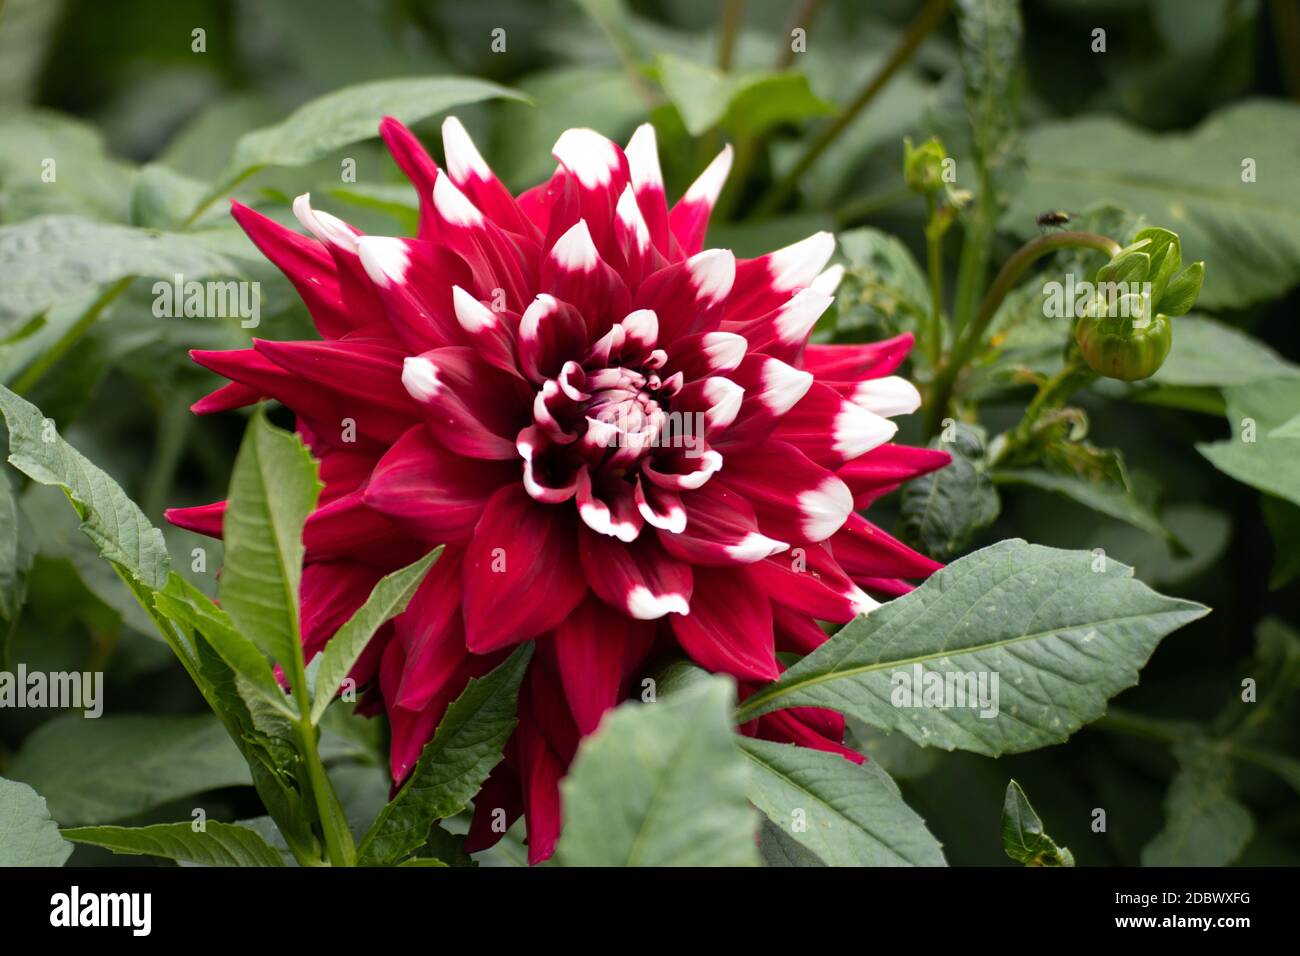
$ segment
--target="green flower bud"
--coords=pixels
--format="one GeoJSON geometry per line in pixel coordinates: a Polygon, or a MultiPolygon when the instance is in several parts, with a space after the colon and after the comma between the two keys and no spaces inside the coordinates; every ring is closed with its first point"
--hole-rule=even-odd
{"type": "Polygon", "coordinates": [[[1169,230],[1157,227],[1151,227],[1139,231],[1134,238],[1134,244],[1145,241],[1149,243],[1143,249],[1151,258],[1151,269],[1145,280],[1151,282],[1153,300],[1159,302],[1170,280],[1181,267],[1181,243],[1177,234],[1169,230]]]}
{"type": "Polygon", "coordinates": [[[1089,367],[1098,374],[1108,378],[1131,381],[1147,378],[1160,368],[1171,349],[1172,333],[1168,319],[1160,314],[1149,320],[1139,329],[1139,322],[1129,319],[1091,315],[1080,318],[1075,329],[1076,341],[1089,367]]]}
{"type": "Polygon", "coordinates": [[[932,194],[944,188],[943,167],[946,156],[942,143],[936,138],[932,138],[915,148],[910,139],[904,139],[904,165],[903,170],[905,183],[910,190],[921,194],[932,194]]]}

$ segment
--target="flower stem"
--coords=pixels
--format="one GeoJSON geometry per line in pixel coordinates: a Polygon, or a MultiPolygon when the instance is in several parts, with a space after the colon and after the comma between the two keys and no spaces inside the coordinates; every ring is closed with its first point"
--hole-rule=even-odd
{"type": "Polygon", "coordinates": [[[308,689],[301,641],[295,634],[295,651],[293,657],[292,690],[298,714],[294,722],[294,728],[299,739],[299,750],[307,769],[307,783],[318,811],[328,862],[334,866],[354,866],[356,858],[355,845],[343,811],[320,758],[317,743],[317,731],[310,719],[312,706],[308,689]]]}
{"type": "Polygon", "coordinates": [[[1077,347],[1070,346],[1064,366],[1054,375],[1042,383],[1027,408],[1020,422],[1008,432],[996,439],[989,453],[990,465],[995,466],[1008,460],[1034,438],[1036,425],[1046,412],[1063,404],[1073,392],[1098,377],[1083,361],[1077,347]]]}
{"type": "Polygon", "coordinates": [[[926,4],[909,25],[899,43],[886,61],[839,116],[812,142],[792,168],[767,195],[757,208],[759,215],[770,214],[780,207],[797,186],[803,177],[824,152],[867,106],[905,64],[923,41],[940,23],[951,0],[927,0],[926,4]]]}
{"type": "Polygon", "coordinates": [[[1094,249],[1113,257],[1122,248],[1114,240],[1098,234],[1079,231],[1063,231],[1040,236],[1028,242],[1009,258],[997,275],[985,296],[974,320],[965,329],[960,331],[952,352],[937,374],[927,413],[927,435],[937,434],[941,423],[948,411],[957,377],[971,361],[1002,301],[1032,264],[1042,257],[1064,248],[1079,248],[1094,249]]]}
{"type": "Polygon", "coordinates": [[[786,24],[783,37],[774,64],[774,70],[781,71],[789,67],[793,61],[795,53],[791,42],[793,30],[797,28],[808,30],[823,5],[824,0],[799,0],[792,9],[786,24]]]}
{"type": "Polygon", "coordinates": [[[926,194],[927,224],[926,228],[927,248],[927,258],[931,303],[929,322],[926,338],[931,367],[938,368],[941,359],[943,347],[942,312],[942,277],[943,235],[934,225],[936,206],[934,194],[926,194]]]}
{"type": "Polygon", "coordinates": [[[731,69],[736,42],[743,20],[745,0],[725,0],[719,27],[719,38],[717,54],[717,66],[720,71],[727,72],[731,69]]]}

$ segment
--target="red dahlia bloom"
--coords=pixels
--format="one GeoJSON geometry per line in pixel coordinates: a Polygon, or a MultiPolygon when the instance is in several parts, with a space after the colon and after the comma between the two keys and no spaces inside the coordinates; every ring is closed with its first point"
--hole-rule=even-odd
{"type": "MultiPolygon", "coordinates": [[[[780,673],[776,650],[807,653],[826,639],[817,621],[842,623],[939,567],[854,513],[904,480],[947,463],[943,453],[892,445],[892,416],[916,410],[916,388],[893,374],[912,345],[910,336],[864,345],[809,345],[806,340],[840,278],[827,232],[749,261],[701,245],[732,157],[725,149],[672,209],[667,208],[652,126],[638,128],[625,151],[590,129],[569,129],[554,145],[558,168],[550,180],[514,198],[495,177],[455,118],[443,124],[446,169],[440,169],[406,128],[390,117],[380,132],[421,198],[419,234],[413,239],[365,236],[299,197],[293,208],[309,239],[235,203],[232,213],[259,249],[285,273],[305,301],[324,341],[256,342],[251,350],[193,353],[196,361],[232,381],[193,406],[202,415],[275,398],[296,413],[299,431],[321,462],[324,492],[306,527],[301,622],[308,657],[319,651],[380,577],[441,543],[448,546],[406,611],[378,633],[353,673],[369,713],[384,708],[392,725],[391,776],[404,780],[451,699],[521,642],[536,639],[536,654],[520,694],[518,731],[479,798],[469,849],[492,843],[491,810],[526,816],[532,861],[551,855],[560,827],[558,784],[580,741],[632,687],[652,655],[677,649],[704,668],[736,677],[743,696],[780,673]]],[[[843,719],[831,712],[802,708],[770,714],[741,729],[747,733],[862,758],[842,745],[843,719]]],[[[168,513],[177,525],[219,535],[223,503],[168,513]]]]}

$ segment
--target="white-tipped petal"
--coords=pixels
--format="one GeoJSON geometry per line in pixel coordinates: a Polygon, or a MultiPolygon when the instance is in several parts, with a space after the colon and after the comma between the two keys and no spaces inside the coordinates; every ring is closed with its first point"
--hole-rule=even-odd
{"type": "Polygon", "coordinates": [[[834,252],[835,241],[831,232],[819,232],[770,254],[768,268],[773,287],[778,291],[786,291],[810,285],[822,270],[834,252]]]}
{"type": "Polygon", "coordinates": [[[897,426],[891,421],[852,403],[844,402],[835,417],[833,425],[833,450],[847,461],[855,458],[889,441],[897,431],[897,426]]]}
{"type": "Polygon", "coordinates": [[[834,300],[832,296],[809,287],[800,290],[781,308],[776,317],[776,331],[780,340],[787,345],[801,344],[806,341],[817,321],[834,300]]]}
{"type": "Polygon", "coordinates": [[[783,552],[789,548],[789,544],[768,537],[757,532],[750,532],[738,542],[726,547],[726,551],[732,558],[741,563],[754,563],[772,555],[783,552]]]}
{"type": "Polygon", "coordinates": [[[455,184],[465,184],[471,177],[481,180],[488,180],[492,178],[491,170],[475,146],[464,127],[456,117],[450,116],[444,120],[442,127],[442,137],[447,170],[455,184]]]}
{"type": "Polygon", "coordinates": [[[585,128],[572,128],[563,132],[553,147],[552,155],[559,161],[578,179],[582,186],[591,189],[608,185],[619,168],[618,148],[607,138],[593,130],[585,128]]]}
{"type": "Polygon", "coordinates": [[[428,359],[422,356],[404,358],[401,380],[408,393],[418,401],[427,402],[437,395],[442,387],[439,380],[436,366],[428,359]]]}
{"type": "Polygon", "coordinates": [[[733,149],[728,143],[723,149],[693,183],[682,198],[682,202],[704,202],[711,208],[715,205],[731,169],[733,158],[733,149]]]}
{"type": "Polygon", "coordinates": [[[305,193],[295,198],[292,209],[296,218],[315,238],[327,245],[334,245],[346,250],[355,252],[357,245],[357,234],[346,223],[329,213],[312,209],[310,202],[310,193],[305,193]]]}
{"type": "Polygon", "coordinates": [[[482,214],[454,183],[450,175],[437,175],[433,190],[433,199],[435,207],[440,215],[449,222],[456,225],[471,226],[482,224],[484,218],[482,214]]]}
{"type": "Polygon", "coordinates": [[[655,131],[651,124],[645,123],[637,128],[625,149],[625,155],[629,164],[631,184],[638,191],[648,186],[663,189],[663,180],[658,157],[655,131]]]}
{"type": "Polygon", "coordinates": [[[599,256],[585,220],[579,218],[555,243],[550,252],[550,257],[560,266],[571,271],[589,272],[595,269],[599,256]]]}
{"type": "Polygon", "coordinates": [[[724,377],[717,376],[707,379],[703,388],[704,397],[711,407],[705,412],[705,425],[711,429],[725,428],[734,421],[741,407],[745,391],[743,387],[724,377]]]}
{"type": "Polygon", "coordinates": [[[886,376],[881,378],[865,380],[857,384],[852,395],[852,402],[879,416],[887,418],[914,413],[921,406],[921,397],[919,391],[910,381],[898,376],[886,376]]]}
{"type": "Polygon", "coordinates": [[[803,515],[802,529],[806,537],[813,542],[825,540],[841,528],[853,509],[853,495],[847,485],[837,477],[828,477],[818,487],[799,493],[798,506],[803,515]]]}
{"type": "Polygon", "coordinates": [[[619,220],[634,236],[638,249],[643,252],[649,248],[651,240],[648,226],[636,200],[632,185],[629,184],[624,190],[616,206],[616,215],[619,220]]]}
{"type": "Polygon", "coordinates": [[[776,359],[768,359],[762,370],[762,391],[759,399],[776,415],[783,415],[792,409],[810,390],[814,381],[814,376],[810,373],[793,367],[776,359]]]}
{"type": "Polygon", "coordinates": [[[652,347],[657,343],[659,334],[659,324],[656,312],[651,309],[640,309],[632,311],[624,318],[620,324],[625,334],[625,339],[629,338],[641,343],[647,347],[652,347]]]}
{"type": "Polygon", "coordinates": [[[665,616],[670,613],[685,615],[689,614],[689,605],[684,595],[675,593],[655,594],[643,585],[635,585],[627,595],[627,611],[633,618],[641,620],[654,620],[665,616]]]}
{"type": "Polygon", "coordinates": [[[472,334],[497,325],[499,320],[494,312],[461,287],[453,286],[453,304],[457,320],[463,329],[472,334]]]}
{"type": "Polygon", "coordinates": [[[705,335],[702,341],[702,346],[706,354],[709,367],[716,371],[731,371],[738,367],[743,360],[748,349],[748,341],[739,334],[727,332],[712,332],[705,335]]]}
{"type": "Polygon", "coordinates": [[[728,249],[709,249],[696,254],[686,261],[697,300],[720,301],[730,293],[735,281],[736,267],[734,254],[728,249]]]}
{"type": "Polygon", "coordinates": [[[842,265],[837,264],[828,268],[815,277],[809,287],[827,295],[834,295],[843,278],[845,270],[842,265]]]}
{"type": "Polygon", "coordinates": [[[394,237],[362,236],[356,240],[356,249],[363,267],[371,281],[381,287],[404,284],[409,262],[409,255],[405,242],[394,237]]]}

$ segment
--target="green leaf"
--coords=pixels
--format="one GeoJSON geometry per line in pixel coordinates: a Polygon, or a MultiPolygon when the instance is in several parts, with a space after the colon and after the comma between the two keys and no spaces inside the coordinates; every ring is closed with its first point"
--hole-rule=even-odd
{"type": "Polygon", "coordinates": [[[825,867],[826,865],[817,855],[796,841],[764,816],[760,822],[758,837],[759,851],[763,867],[825,867]]]}
{"type": "Polygon", "coordinates": [[[947,429],[929,445],[952,455],[952,463],[939,470],[912,480],[904,485],[901,496],[900,531],[904,539],[937,559],[945,560],[963,549],[978,531],[990,525],[1000,513],[1000,500],[989,476],[985,456],[984,431],[977,426],[954,422],[949,442],[947,429]]]}
{"type": "Polygon", "coordinates": [[[1041,820],[1018,783],[1013,778],[1008,785],[1002,813],[1002,837],[1004,850],[1010,858],[1027,866],[1074,866],[1074,857],[1067,848],[1058,846],[1044,830],[1041,820]]]}
{"type": "Polygon", "coordinates": [[[60,487],[74,505],[81,520],[81,529],[93,542],[102,556],[145,587],[157,589],[165,584],[170,563],[162,533],[152,526],[141,511],[111,478],[63,440],[57,433],[53,422],[42,417],[41,410],[0,385],[0,408],[9,430],[9,463],[38,483],[60,487]]]}
{"type": "Polygon", "coordinates": [[[1172,782],[1166,798],[1166,823],[1164,829],[1143,848],[1141,859],[1144,866],[1226,866],[1237,858],[1255,831],[1250,812],[1235,799],[1232,789],[1230,760],[1204,744],[1183,743],[1173,749],[1181,767],[1172,782]]]}
{"type": "Polygon", "coordinates": [[[845,262],[845,275],[836,294],[837,317],[835,327],[839,333],[861,330],[885,336],[916,329],[918,321],[929,312],[929,292],[927,281],[910,250],[897,238],[872,228],[861,228],[842,233],[838,238],[838,248],[845,262]]]}
{"type": "Polygon", "coordinates": [[[740,736],[739,747],[750,761],[749,799],[784,833],[831,866],[943,866],[945,862],[939,842],[928,832],[923,821],[903,800],[896,784],[873,761],[857,766],[840,755],[740,736]]]}
{"type": "Polygon", "coordinates": [[[276,680],[268,660],[259,647],[238,631],[228,614],[194,586],[173,571],[165,588],[154,595],[154,605],[164,616],[202,634],[212,648],[264,700],[287,717],[293,717],[295,712],[286,701],[285,693],[276,680]]]}
{"type": "Polygon", "coordinates": [[[425,747],[407,782],[381,813],[357,849],[361,865],[392,865],[424,845],[434,821],[455,815],[467,805],[499,760],[517,721],[517,693],[532,655],[532,643],[521,646],[504,662],[482,678],[474,679],[449,707],[432,739],[425,747]]]}
{"type": "Polygon", "coordinates": [[[209,716],[122,716],[85,720],[79,713],[56,718],[42,725],[29,736],[5,772],[11,778],[28,784],[46,796],[52,816],[65,825],[108,822],[137,814],[167,802],[216,788],[250,784],[249,772],[239,752],[216,720],[209,716]]]}
{"type": "Polygon", "coordinates": [[[1228,421],[1233,437],[1216,443],[1199,443],[1196,447],[1216,468],[1239,481],[1295,504],[1300,504],[1300,438],[1277,433],[1277,429],[1292,419],[1300,409],[1300,380],[1292,378],[1275,378],[1224,389],[1228,421]]]}
{"type": "Polygon", "coordinates": [[[303,556],[302,529],[307,516],[314,510],[321,486],[317,466],[300,438],[275,427],[259,412],[248,427],[235,462],[223,524],[224,560],[219,592],[222,605],[239,630],[274,660],[287,664],[293,660],[300,634],[298,600],[303,556]]]}
{"type": "Polygon", "coordinates": [[[257,867],[275,867],[284,865],[281,855],[256,832],[244,826],[213,821],[205,823],[203,830],[196,832],[190,823],[161,824],[139,827],[110,826],[71,828],[62,831],[63,837],[74,842],[103,847],[118,854],[155,856],[187,863],[210,866],[257,867]]]}
{"type": "MultiPolygon", "coordinates": [[[[0,468],[0,622],[9,622],[15,619],[23,603],[24,579],[31,557],[20,544],[19,533],[19,513],[17,503],[14,498],[7,470],[0,468]]],[[[0,648],[0,666],[4,660],[2,648],[0,648]]]]}
{"type": "Polygon", "coordinates": [[[737,749],[727,714],[735,693],[731,679],[714,677],[652,704],[625,703],[604,718],[597,732],[583,741],[568,776],[561,783],[565,820],[557,851],[559,861],[568,866],[729,866],[757,864],[754,818],[746,803],[746,762],[737,749]]]}
{"type": "Polygon", "coordinates": [[[1018,0],[959,0],[956,4],[967,109],[972,129],[972,141],[981,163],[990,171],[1004,164],[1014,150],[1017,132],[1021,38],[1023,31],[1018,0]]]}
{"type": "Polygon", "coordinates": [[[387,575],[377,583],[365,602],[327,643],[316,674],[311,720],[317,724],[375,632],[382,624],[403,612],[431,567],[441,555],[444,547],[440,546],[411,565],[387,575]]]}
{"type": "Polygon", "coordinates": [[[804,74],[796,72],[731,74],[667,53],[658,57],[658,73],[665,92],[680,114],[689,133],[698,136],[720,124],[738,136],[756,137],[774,125],[834,113],[835,107],[814,94],[804,74]]]}
{"type": "Polygon", "coordinates": [[[1269,583],[1270,590],[1279,590],[1300,575],[1300,548],[1294,544],[1300,540],[1300,506],[1266,495],[1261,497],[1261,508],[1274,544],[1275,557],[1269,583]]]}
{"type": "Polygon", "coordinates": [[[236,181],[255,169],[269,165],[300,166],[322,158],[340,147],[377,136],[380,119],[390,115],[409,125],[456,107],[492,98],[524,99],[521,95],[497,84],[477,79],[451,76],[381,80],[345,87],[308,102],[280,122],[243,135],[236,144],[230,164],[222,178],[224,182],[236,181]]]}
{"type": "Polygon", "coordinates": [[[1104,480],[1095,482],[1079,476],[1041,468],[996,469],[990,475],[996,484],[1021,484],[1064,495],[1089,508],[1129,524],[1151,535],[1167,539],[1170,533],[1159,520],[1125,485],[1115,481],[1104,480]]]}
{"type": "Polygon", "coordinates": [[[1025,238],[1038,234],[1033,217],[1046,208],[1081,208],[1106,199],[1179,233],[1184,261],[1205,260],[1209,265],[1199,303],[1205,308],[1237,307],[1278,296],[1300,280],[1300,198],[1288,173],[1300,148],[1300,106],[1276,100],[1252,100],[1223,107],[1190,133],[1155,134],[1133,128],[1114,118],[1094,116],[1039,125],[1026,136],[1027,177],[1005,217],[1005,225],[1025,238]],[[1245,161],[1253,163],[1254,181],[1245,181],[1245,161]]]}
{"type": "Polygon", "coordinates": [[[88,123],[50,111],[0,111],[0,208],[5,222],[12,223],[47,214],[78,213],[98,219],[126,220],[133,172],[130,165],[107,156],[101,134],[88,123]]]}
{"type": "Polygon", "coordinates": [[[921,587],[857,619],[740,706],[736,719],[741,723],[777,709],[806,706],[830,708],[886,730],[901,730],[916,743],[998,756],[1057,743],[1104,712],[1107,699],[1136,682],[1139,669],[1165,634],[1209,612],[1203,605],[1161,596],[1133,577],[1131,568],[1103,558],[1101,568],[1089,552],[1053,550],[1012,538],[968,555],[931,576],[921,587]],[[951,689],[947,697],[927,697],[936,682],[951,689]]]}
{"type": "Polygon", "coordinates": [[[0,867],[58,867],[64,865],[73,848],[61,837],[57,826],[51,818],[44,798],[28,785],[0,777],[0,867]]]}
{"type": "Polygon", "coordinates": [[[1300,368],[1288,362],[1267,346],[1239,330],[1211,318],[1188,314],[1173,324],[1173,347],[1165,362],[1150,380],[1158,384],[1174,386],[1225,386],[1249,384],[1264,379],[1300,375],[1300,368]]]}
{"type": "Polygon", "coordinates": [[[45,215],[0,228],[0,271],[6,278],[0,289],[0,338],[10,334],[36,314],[106,283],[133,275],[171,279],[178,273],[188,280],[240,274],[233,261],[209,248],[193,236],[93,221],[76,215],[45,215]]]}

